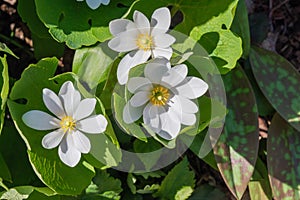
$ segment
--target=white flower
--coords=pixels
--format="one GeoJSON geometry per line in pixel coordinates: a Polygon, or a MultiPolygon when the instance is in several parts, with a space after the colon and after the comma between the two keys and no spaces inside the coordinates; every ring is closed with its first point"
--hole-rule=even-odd
{"type": "Polygon", "coordinates": [[[125,19],[117,19],[110,22],[109,27],[110,31],[114,37],[113,39],[109,41],[108,46],[115,51],[120,52],[126,52],[131,51],[120,62],[118,66],[117,73],[118,82],[122,85],[126,84],[128,77],[129,70],[133,67],[140,64],[146,62],[151,55],[154,58],[159,57],[163,57],[169,60],[172,55],[172,48],[170,47],[175,41],[174,37],[166,33],[168,31],[171,21],[171,17],[168,8],[165,7],[155,10],[151,18],[151,24],[144,14],[136,10],[133,15],[133,21],[125,19]]]}
{"type": "MultiPolygon", "coordinates": [[[[92,9],[93,9],[93,10],[98,8],[101,4],[106,5],[108,5],[110,1],[111,0],[86,0],[87,5],[92,9]]],[[[85,1],[83,0],[76,0],[79,1],[85,1]]]]}
{"type": "Polygon", "coordinates": [[[58,153],[60,158],[67,166],[74,167],[80,161],[81,153],[87,153],[90,151],[91,147],[90,141],[84,133],[96,134],[104,132],[108,123],[106,119],[103,115],[91,115],[94,111],[96,103],[96,98],[88,98],[81,100],[81,95],[74,87],[72,82],[68,81],[61,86],[58,96],[50,89],[44,88],[43,91],[43,100],[45,105],[56,117],[53,116],[45,112],[38,110],[33,110],[29,111],[22,116],[22,118],[25,124],[30,127],[37,130],[54,130],[43,137],[42,142],[42,146],[47,149],[51,149],[57,147],[59,144],[58,153]]]}
{"type": "Polygon", "coordinates": [[[134,77],[129,79],[127,86],[129,91],[134,94],[124,107],[123,114],[123,119],[125,123],[132,123],[137,120],[143,115],[143,122],[160,136],[168,140],[175,138],[179,133],[181,129],[181,124],[189,126],[196,124],[196,114],[198,111],[198,106],[192,100],[201,96],[208,90],[208,85],[202,79],[195,77],[187,77],[188,70],[185,64],[178,65],[171,68],[168,60],[162,58],[158,58],[147,64],[144,70],[144,77],[134,77]]]}

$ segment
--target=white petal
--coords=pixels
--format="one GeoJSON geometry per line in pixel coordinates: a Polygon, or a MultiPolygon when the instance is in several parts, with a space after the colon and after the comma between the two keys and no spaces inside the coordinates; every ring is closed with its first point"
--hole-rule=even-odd
{"type": "Polygon", "coordinates": [[[108,46],[113,50],[119,52],[126,52],[134,50],[138,48],[137,43],[136,41],[138,36],[137,35],[139,34],[137,30],[129,30],[125,32],[123,32],[119,34],[108,42],[108,46]]]}
{"type": "Polygon", "coordinates": [[[128,90],[132,93],[136,93],[137,90],[149,91],[152,87],[152,83],[146,78],[142,77],[132,77],[134,78],[130,78],[127,84],[127,86],[128,90]]]}
{"type": "Polygon", "coordinates": [[[181,127],[181,123],[179,119],[177,118],[176,114],[169,109],[169,111],[161,114],[160,117],[162,128],[161,126],[162,131],[158,133],[159,135],[165,139],[169,140],[173,139],[179,134],[181,127]]]}
{"type": "Polygon", "coordinates": [[[176,40],[174,37],[169,34],[159,34],[153,37],[153,38],[156,49],[157,47],[162,48],[167,48],[171,46],[176,40]]]}
{"type": "Polygon", "coordinates": [[[115,36],[127,30],[130,30],[127,28],[131,27],[135,27],[135,24],[131,21],[127,19],[118,19],[111,21],[109,24],[109,28],[112,35],[115,36]]]}
{"type": "Polygon", "coordinates": [[[169,69],[168,65],[169,61],[167,59],[163,58],[157,58],[147,64],[145,67],[144,72],[145,77],[149,79],[152,83],[160,83],[162,78],[165,73],[169,71],[169,69]]]}
{"type": "Polygon", "coordinates": [[[196,115],[194,114],[182,113],[182,116],[181,123],[188,126],[194,125],[196,122],[196,115]]]}
{"type": "Polygon", "coordinates": [[[74,143],[76,149],[80,151],[82,153],[88,153],[90,151],[91,147],[90,141],[89,140],[84,134],[79,131],[75,131],[72,135],[74,143]]]}
{"type": "Polygon", "coordinates": [[[140,32],[146,34],[144,33],[150,34],[150,25],[149,21],[146,16],[142,13],[138,11],[134,11],[133,18],[134,21],[136,25],[140,32]]]}
{"type": "Polygon", "coordinates": [[[65,115],[62,103],[58,96],[52,91],[46,88],[44,89],[43,90],[43,100],[45,105],[48,109],[50,111],[55,115],[60,118],[61,118],[65,115]]]}
{"type": "Polygon", "coordinates": [[[198,112],[198,107],[194,102],[189,99],[182,97],[179,96],[179,97],[184,114],[185,113],[194,113],[198,112]]]}
{"type": "Polygon", "coordinates": [[[81,155],[80,151],[75,148],[73,139],[70,134],[67,134],[65,138],[65,140],[64,138],[59,146],[58,152],[59,156],[62,161],[62,162],[71,167],[72,167],[76,166],[79,162],[81,157],[81,155]]]}
{"type": "Polygon", "coordinates": [[[164,75],[162,78],[162,81],[167,83],[173,87],[177,85],[183,81],[186,77],[188,72],[187,66],[184,64],[180,64],[182,65],[178,65],[172,68],[166,73],[164,75]]]}
{"type": "Polygon", "coordinates": [[[108,5],[110,1],[111,0],[102,0],[102,2],[100,2],[104,5],[108,5]]]}
{"type": "Polygon", "coordinates": [[[208,84],[199,78],[195,77],[188,77],[184,80],[184,84],[181,85],[177,87],[176,88],[180,96],[182,96],[186,97],[190,99],[194,99],[204,95],[208,88],[208,84]]]}
{"type": "Polygon", "coordinates": [[[108,123],[106,119],[103,115],[95,115],[79,121],[76,124],[76,128],[77,128],[82,131],[86,133],[95,134],[101,133],[105,131],[108,123]]]}
{"type": "Polygon", "coordinates": [[[138,51],[131,52],[126,55],[120,62],[118,66],[117,72],[117,76],[119,84],[123,85],[127,83],[130,69],[134,67],[147,61],[151,54],[151,52],[149,51],[138,50],[138,51]]]}
{"type": "Polygon", "coordinates": [[[132,123],[137,120],[142,116],[143,109],[143,105],[142,107],[132,107],[130,103],[131,102],[126,102],[128,103],[124,106],[123,113],[123,118],[124,122],[128,124],[132,123]]]}
{"type": "Polygon", "coordinates": [[[73,112],[75,111],[79,104],[81,99],[81,97],[80,93],[76,90],[75,89],[72,82],[70,81],[66,81],[61,87],[59,93],[59,95],[63,101],[64,108],[67,115],[69,116],[73,116],[73,112]]]}
{"type": "Polygon", "coordinates": [[[166,112],[166,110],[161,106],[155,106],[149,103],[145,108],[143,112],[143,119],[144,123],[150,127],[154,132],[158,133],[161,129],[161,125],[160,118],[159,119],[160,114],[166,112]]]}
{"type": "Polygon", "coordinates": [[[149,100],[150,93],[147,91],[140,91],[138,92],[131,97],[130,102],[133,107],[139,107],[147,103],[149,100]]]}
{"type": "Polygon", "coordinates": [[[151,20],[151,27],[155,27],[152,30],[152,35],[154,35],[158,33],[166,33],[168,30],[170,26],[171,22],[171,15],[169,9],[165,7],[157,9],[156,9],[152,15],[151,20]]]}
{"type": "Polygon", "coordinates": [[[101,2],[101,0],[86,0],[87,5],[92,9],[96,9],[100,6],[101,2]]]}
{"type": "Polygon", "coordinates": [[[87,99],[83,99],[79,104],[78,107],[74,113],[74,114],[73,118],[77,121],[87,117],[90,115],[91,115],[95,108],[96,103],[96,99],[94,98],[85,98],[87,99]]]}
{"type": "Polygon", "coordinates": [[[32,110],[27,112],[22,116],[22,118],[23,122],[28,126],[31,128],[38,130],[50,130],[55,129],[60,127],[59,122],[61,121],[56,118],[42,111],[36,110],[32,110]]]}
{"type": "Polygon", "coordinates": [[[156,47],[152,50],[152,54],[154,58],[163,57],[169,60],[171,58],[173,51],[171,47],[165,48],[156,47]]]}
{"type": "Polygon", "coordinates": [[[65,134],[64,133],[62,129],[58,129],[45,135],[42,140],[42,146],[47,149],[51,149],[57,147],[61,142],[65,134]]]}

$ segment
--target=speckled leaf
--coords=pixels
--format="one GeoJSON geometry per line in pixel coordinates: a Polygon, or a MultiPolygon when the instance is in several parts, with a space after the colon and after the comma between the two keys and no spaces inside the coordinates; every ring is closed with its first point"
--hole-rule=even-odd
{"type": "Polygon", "coordinates": [[[253,73],[260,88],[265,96],[280,115],[287,121],[295,128],[300,132],[300,89],[299,85],[300,81],[300,75],[291,64],[284,58],[279,55],[274,53],[257,47],[253,47],[250,52],[250,60],[253,73]]]}
{"type": "Polygon", "coordinates": [[[254,95],[250,84],[241,67],[240,66],[224,77],[224,81],[227,95],[228,107],[229,112],[226,117],[224,130],[217,144],[214,149],[215,158],[217,162],[218,167],[225,182],[232,193],[236,198],[241,199],[247,187],[249,181],[252,175],[257,157],[258,147],[258,114],[254,95]]]}
{"type": "Polygon", "coordinates": [[[284,199],[300,199],[300,137],[299,131],[296,130],[291,126],[279,115],[275,114],[271,122],[271,125],[269,131],[267,143],[267,159],[269,176],[274,198],[279,200],[284,199]]]}
{"type": "Polygon", "coordinates": [[[58,91],[62,83],[69,79],[74,81],[74,77],[69,74],[64,75],[64,79],[60,76],[60,80],[50,79],[54,74],[58,64],[58,60],[54,58],[48,58],[40,61],[36,64],[31,65],[24,71],[20,80],[16,82],[9,96],[8,105],[12,117],[19,132],[26,144],[30,161],[38,177],[50,188],[58,193],[72,195],[80,194],[85,187],[89,185],[94,173],[90,165],[82,161],[75,167],[71,168],[62,163],[58,157],[57,148],[50,150],[44,149],[41,144],[42,137],[49,132],[45,131],[37,131],[26,126],[21,119],[23,114],[30,110],[38,109],[48,112],[42,100],[42,88],[48,88],[56,92],[58,91]]]}
{"type": "Polygon", "coordinates": [[[233,20],[235,11],[238,1],[236,0],[228,3],[228,9],[224,12],[218,13],[218,15],[213,17],[204,24],[194,27],[190,34],[192,38],[198,41],[208,52],[215,62],[221,73],[226,73],[235,67],[237,60],[241,57],[242,53],[242,40],[232,32],[231,32],[230,28],[233,20]]]}
{"type": "Polygon", "coordinates": [[[0,70],[1,74],[0,79],[0,86],[1,90],[0,97],[0,136],[3,127],[5,114],[6,103],[9,91],[9,82],[8,65],[6,59],[6,55],[3,56],[5,57],[0,57],[0,70]]]}
{"type": "Polygon", "coordinates": [[[97,9],[95,10],[90,9],[85,2],[80,2],[73,0],[63,0],[65,1],[57,0],[35,0],[37,12],[39,17],[49,30],[50,34],[57,40],[61,42],[66,42],[67,46],[74,49],[79,48],[83,45],[90,45],[94,44],[98,41],[104,41],[111,36],[108,29],[108,24],[112,19],[121,18],[125,14],[132,2],[132,0],[121,1],[111,1],[108,6],[102,5],[97,9]],[[119,6],[120,3],[125,6],[119,6]]]}

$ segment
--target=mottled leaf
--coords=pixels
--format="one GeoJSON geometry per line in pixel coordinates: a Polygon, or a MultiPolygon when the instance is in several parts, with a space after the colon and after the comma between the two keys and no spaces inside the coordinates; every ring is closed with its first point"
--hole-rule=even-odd
{"type": "Polygon", "coordinates": [[[271,125],[269,131],[267,145],[267,159],[269,176],[274,198],[277,200],[284,199],[300,199],[300,171],[299,167],[300,159],[300,138],[299,131],[296,130],[288,123],[278,114],[275,114],[271,122],[271,125]]]}
{"type": "Polygon", "coordinates": [[[226,117],[223,133],[214,149],[215,158],[217,162],[218,167],[225,182],[232,193],[236,198],[241,199],[247,187],[249,181],[252,175],[257,157],[258,147],[258,114],[254,95],[250,84],[241,67],[240,66],[224,77],[224,81],[226,88],[228,105],[227,106],[229,111],[226,117]]]}
{"type": "Polygon", "coordinates": [[[184,158],[181,162],[176,165],[172,170],[170,170],[168,174],[164,179],[161,184],[161,186],[157,192],[153,194],[154,197],[158,197],[161,199],[170,199],[170,200],[174,199],[176,194],[181,188],[185,186],[189,186],[194,189],[195,182],[194,177],[195,179],[195,175],[194,172],[190,171],[188,165],[189,164],[187,158],[184,158]]]}
{"type": "Polygon", "coordinates": [[[279,114],[295,128],[300,132],[300,89],[299,85],[300,81],[300,75],[291,64],[286,59],[281,56],[277,54],[257,47],[253,47],[250,52],[250,60],[253,73],[260,88],[265,96],[279,114]]]}

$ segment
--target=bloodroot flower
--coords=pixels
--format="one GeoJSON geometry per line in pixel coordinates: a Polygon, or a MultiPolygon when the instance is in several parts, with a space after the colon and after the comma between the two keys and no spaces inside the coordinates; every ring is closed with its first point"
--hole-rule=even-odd
{"type": "Polygon", "coordinates": [[[106,119],[103,115],[91,115],[94,111],[96,103],[96,98],[88,98],[81,100],[81,95],[74,87],[72,82],[68,81],[61,86],[58,96],[52,91],[46,88],[43,89],[43,100],[45,105],[51,113],[55,115],[55,117],[45,112],[38,110],[33,110],[29,111],[22,116],[22,118],[25,124],[30,127],[37,130],[54,130],[43,137],[42,142],[42,146],[47,149],[51,149],[57,147],[59,144],[58,152],[60,159],[68,166],[73,167],[77,165],[81,157],[81,153],[88,153],[91,148],[90,142],[85,133],[94,134],[98,134],[104,132],[108,123],[106,119]]]}
{"type": "Polygon", "coordinates": [[[163,138],[169,140],[174,139],[179,133],[181,129],[181,124],[189,126],[196,124],[196,114],[198,111],[198,106],[192,100],[201,96],[208,90],[208,85],[202,79],[195,77],[187,77],[188,70],[185,64],[178,65],[171,68],[168,60],[161,57],[150,62],[145,66],[144,73],[144,77],[134,77],[129,79],[127,86],[129,91],[134,94],[124,107],[123,112],[123,119],[125,123],[132,123],[137,120],[143,115],[143,122],[146,125],[163,138]]]}
{"type": "MultiPolygon", "coordinates": [[[[92,9],[94,10],[98,8],[101,4],[106,5],[108,5],[110,1],[111,0],[86,0],[87,5],[92,9]]],[[[83,0],[76,0],[79,1],[85,1],[83,0]]]]}
{"type": "Polygon", "coordinates": [[[126,84],[128,77],[129,70],[133,67],[137,65],[141,64],[145,62],[152,56],[153,58],[162,57],[170,59],[172,55],[172,49],[170,46],[175,42],[175,38],[167,33],[171,22],[171,16],[168,8],[165,7],[155,10],[151,18],[151,24],[144,14],[136,10],[133,15],[133,21],[125,19],[117,19],[110,22],[109,27],[110,31],[114,37],[113,39],[109,41],[108,46],[115,51],[120,52],[129,52],[120,62],[118,66],[117,73],[118,82],[122,85],[126,84]]]}

